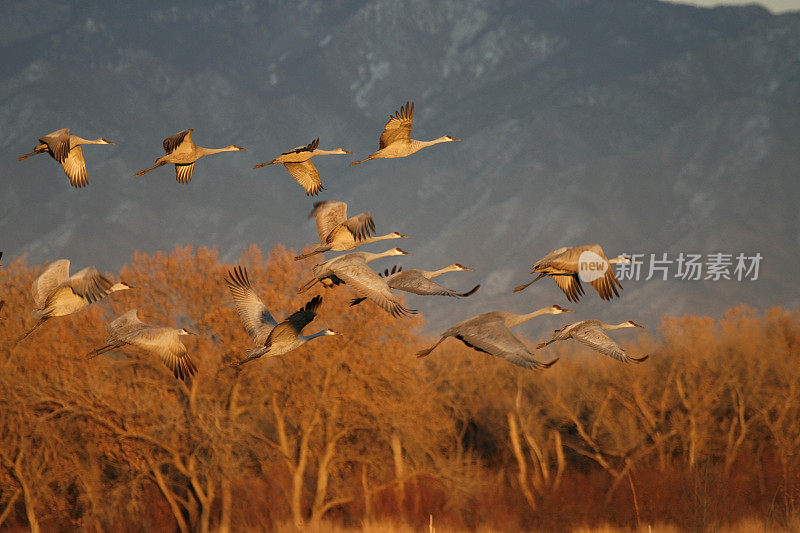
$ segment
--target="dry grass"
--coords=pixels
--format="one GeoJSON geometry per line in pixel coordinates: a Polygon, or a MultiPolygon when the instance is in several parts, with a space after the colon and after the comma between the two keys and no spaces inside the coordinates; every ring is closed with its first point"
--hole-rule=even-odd
{"type": "MultiPolygon", "coordinates": [[[[422,533],[422,531],[409,525],[392,520],[380,521],[364,521],[360,527],[347,527],[328,522],[324,522],[314,525],[305,526],[302,530],[298,530],[293,524],[287,523],[282,524],[276,529],[276,533],[295,533],[299,531],[306,533],[422,533]]],[[[732,525],[709,528],[707,532],[720,533],[795,533],[800,531],[800,517],[796,517],[787,527],[780,527],[773,524],[768,526],[763,519],[751,518],[744,519],[732,525]]],[[[660,524],[646,525],[636,529],[607,525],[573,528],[570,533],[685,533],[689,531],[673,525],[660,524]]],[[[486,527],[480,527],[476,529],[454,528],[437,525],[434,518],[433,528],[426,527],[427,533],[504,533],[508,530],[486,527]]],[[[545,533],[549,530],[535,530],[531,533],[545,533]]]]}

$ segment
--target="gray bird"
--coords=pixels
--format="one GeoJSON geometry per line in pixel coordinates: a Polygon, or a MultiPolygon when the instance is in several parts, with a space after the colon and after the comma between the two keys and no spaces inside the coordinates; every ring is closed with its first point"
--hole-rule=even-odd
{"type": "Polygon", "coordinates": [[[171,163],[175,164],[176,180],[181,183],[187,183],[192,179],[193,167],[196,161],[203,156],[229,151],[242,151],[247,149],[234,145],[215,149],[198,146],[193,143],[192,136],[193,129],[187,129],[163,140],[163,148],[166,155],[156,159],[154,166],[137,172],[135,176],[140,176],[161,166],[171,163]]]}
{"type": "Polygon", "coordinates": [[[527,314],[518,314],[502,311],[497,311],[481,314],[465,320],[456,324],[445,331],[434,345],[417,353],[417,357],[424,357],[428,355],[442,342],[448,337],[455,337],[471,348],[494,356],[503,358],[516,365],[528,369],[543,369],[552,366],[558,359],[545,363],[538,361],[522,342],[512,334],[509,328],[513,327],[543,314],[557,314],[574,311],[565,309],[557,305],[552,305],[527,314]]]}
{"type": "Polygon", "coordinates": [[[306,291],[318,282],[327,287],[343,284],[350,286],[361,297],[369,299],[396,318],[417,313],[401,304],[386,282],[366,264],[380,258],[397,255],[412,255],[398,248],[394,248],[378,254],[367,252],[352,252],[315,265],[312,269],[314,277],[299,289],[298,293],[306,291]]]}
{"type": "Polygon", "coordinates": [[[282,163],[286,169],[296,180],[303,188],[308,196],[313,195],[317,195],[319,191],[326,188],[322,186],[318,171],[311,161],[311,158],[318,155],[327,155],[348,154],[352,153],[341,148],[330,150],[318,149],[319,137],[306,146],[300,146],[284,153],[269,162],[261,163],[253,167],[255,170],[264,166],[282,163]]]}
{"type": "Polygon", "coordinates": [[[229,272],[225,280],[233,297],[241,322],[257,347],[246,352],[246,358],[231,365],[238,366],[265,355],[271,357],[284,355],[311,340],[321,336],[340,334],[327,328],[310,335],[301,335],[302,329],[316,318],[316,312],[322,301],[322,296],[315,296],[302,308],[279,323],[273,318],[263,302],[253,289],[245,267],[238,266],[229,272]]]}
{"type": "MultiPolygon", "coordinates": [[[[403,270],[401,266],[396,265],[390,270],[386,269],[380,276],[384,278],[390,288],[407,292],[418,295],[441,295],[453,297],[468,297],[475,293],[481,286],[477,285],[467,292],[459,293],[452,289],[446,288],[431,279],[445,273],[455,271],[471,271],[474,270],[456,263],[435,271],[428,271],[417,269],[409,269],[403,270]]],[[[356,305],[365,299],[364,297],[351,300],[351,306],[356,305]]]]}
{"type": "Polygon", "coordinates": [[[88,140],[71,134],[69,128],[61,128],[39,139],[40,144],[35,147],[33,152],[18,156],[18,162],[27,158],[42,153],[47,153],[62,165],[63,170],[69,179],[71,186],[79,188],[86,186],[88,182],[85,160],[80,145],[93,144],[111,145],[116,144],[103,138],[88,140]]]}
{"type": "Polygon", "coordinates": [[[68,315],[74,313],[103,298],[113,292],[130,289],[130,285],[124,282],[114,284],[104,276],[93,266],[87,267],[69,277],[70,260],[60,259],[49,264],[32,284],[31,291],[36,307],[32,315],[38,319],[37,323],[15,342],[19,343],[50,318],[68,315]]]}
{"type": "Polygon", "coordinates": [[[365,211],[347,219],[347,204],[339,201],[325,201],[316,203],[308,218],[315,217],[320,243],[315,245],[312,251],[295,256],[296,261],[316,254],[328,251],[348,251],[365,244],[388,239],[401,238],[407,238],[408,236],[395,232],[380,236],[371,237],[371,233],[375,228],[371,214],[365,211]]]}
{"type": "Polygon", "coordinates": [[[554,342],[571,338],[584,344],[601,353],[625,363],[639,363],[645,361],[650,355],[645,355],[638,358],[630,356],[613,340],[603,331],[631,327],[644,327],[630,320],[616,325],[609,324],[593,319],[573,323],[555,331],[552,340],[537,345],[537,349],[541,349],[554,342]]]}
{"type": "Polygon", "coordinates": [[[411,139],[410,136],[413,123],[414,103],[406,102],[405,106],[395,112],[394,116],[390,116],[379,139],[379,150],[373,153],[363,160],[352,162],[350,166],[378,158],[394,158],[405,157],[415,153],[421,149],[435,144],[444,142],[461,141],[459,139],[446,135],[430,141],[422,141],[411,139]]]}
{"type": "Polygon", "coordinates": [[[162,327],[145,324],[138,318],[137,309],[132,309],[108,324],[109,335],[106,339],[106,345],[87,354],[86,358],[89,359],[108,351],[129,345],[157,354],[177,379],[184,381],[197,373],[197,369],[191,359],[185,346],[178,337],[188,335],[196,335],[183,328],[162,327]]]}
{"type": "Polygon", "coordinates": [[[533,265],[531,274],[540,274],[533,280],[515,288],[514,292],[521,291],[545,276],[551,276],[570,302],[577,302],[584,293],[580,278],[581,260],[586,264],[597,262],[600,270],[604,269],[601,276],[599,269],[597,276],[593,275],[593,280],[589,282],[595,289],[603,300],[610,300],[615,296],[619,296],[618,287],[621,291],[622,287],[610,265],[614,263],[632,263],[630,259],[622,255],[608,260],[599,244],[591,244],[582,246],[560,248],[548,254],[533,265]]]}

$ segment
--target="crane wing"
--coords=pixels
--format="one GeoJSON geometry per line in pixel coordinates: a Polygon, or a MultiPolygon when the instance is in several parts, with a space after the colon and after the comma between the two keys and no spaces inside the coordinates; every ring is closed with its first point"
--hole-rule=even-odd
{"type": "Polygon", "coordinates": [[[79,188],[86,186],[88,184],[88,180],[85,161],[83,155],[81,146],[79,145],[71,149],[65,158],[61,161],[62,167],[70,182],[71,186],[79,188]]]}
{"type": "Polygon", "coordinates": [[[533,273],[548,268],[568,272],[577,272],[578,268],[578,259],[582,251],[582,247],[564,247],[553,251],[535,263],[533,273]]]}
{"type": "Polygon", "coordinates": [[[109,290],[113,284],[94,267],[91,266],[85,268],[71,276],[65,285],[71,289],[73,293],[88,301],[90,303],[100,300],[109,294],[109,290]]]}
{"type": "Polygon", "coordinates": [[[163,147],[166,154],[169,154],[176,150],[181,144],[186,143],[189,145],[193,144],[191,136],[194,129],[187,129],[163,140],[163,147]]]}
{"type": "Polygon", "coordinates": [[[32,284],[31,291],[33,298],[37,308],[41,309],[45,307],[48,296],[60,285],[69,279],[69,271],[70,261],[67,259],[61,259],[51,263],[45,268],[44,272],[37,277],[32,284]]]}
{"type": "Polygon", "coordinates": [[[409,269],[400,271],[390,275],[386,280],[390,288],[396,289],[419,295],[438,295],[457,296],[456,290],[446,288],[434,281],[424,277],[420,271],[416,269],[409,269]]]}
{"type": "Polygon", "coordinates": [[[176,176],[176,180],[181,183],[187,183],[191,181],[193,172],[194,162],[187,164],[175,164],[176,176]]]}
{"type": "Polygon", "coordinates": [[[309,324],[316,317],[317,311],[322,302],[322,297],[318,295],[307,302],[305,306],[286,318],[283,322],[290,324],[293,329],[299,334],[307,324],[309,324]]]}
{"type": "Polygon", "coordinates": [[[323,201],[314,203],[314,206],[308,218],[315,217],[318,234],[321,242],[325,243],[334,230],[347,220],[347,204],[339,201],[323,201]]]}
{"type": "Polygon", "coordinates": [[[510,332],[500,320],[488,322],[467,324],[462,325],[454,335],[466,345],[484,353],[505,359],[514,365],[529,369],[541,369],[550,366],[554,361],[550,363],[543,363],[537,360],[524,344],[510,332]]]}
{"type": "Polygon", "coordinates": [[[156,354],[170,370],[176,378],[184,381],[189,377],[194,375],[198,370],[191,359],[185,346],[180,340],[177,331],[171,328],[143,325],[137,331],[132,331],[125,336],[125,342],[156,354]]]}
{"type": "Polygon", "coordinates": [[[62,128],[51,133],[39,139],[40,142],[46,144],[53,156],[59,163],[63,163],[64,159],[66,159],[70,151],[70,132],[69,128],[62,128]]]}
{"type": "Polygon", "coordinates": [[[607,269],[603,276],[589,283],[596,289],[603,300],[610,300],[615,296],[619,296],[617,285],[621,290],[622,288],[621,284],[616,277],[612,267],[609,264],[607,269]]]}
{"type": "Polygon", "coordinates": [[[288,317],[271,331],[265,343],[265,347],[270,347],[278,338],[286,338],[287,344],[297,340],[298,336],[306,325],[310,323],[316,316],[316,312],[322,301],[322,297],[318,295],[307,302],[305,306],[288,317]]]}
{"type": "Polygon", "coordinates": [[[606,334],[600,326],[596,325],[590,325],[574,330],[570,334],[574,339],[584,344],[601,353],[625,363],[638,362],[635,358],[630,357],[617,343],[606,334]]]}
{"type": "Polygon", "coordinates": [[[319,138],[312,141],[306,146],[300,146],[288,151],[281,154],[282,155],[287,155],[295,153],[312,152],[318,148],[319,142],[319,138]]]}
{"type": "Polygon", "coordinates": [[[578,274],[563,274],[565,275],[555,274],[550,276],[567,297],[569,302],[578,302],[580,298],[584,293],[584,290],[577,275],[578,274]]]}
{"type": "Polygon", "coordinates": [[[413,122],[414,104],[406,102],[405,106],[396,111],[395,115],[390,117],[384,128],[384,130],[380,137],[379,146],[380,150],[396,142],[409,142],[413,122]]]}
{"type": "Polygon", "coordinates": [[[385,281],[381,278],[362,261],[345,261],[332,264],[331,269],[335,275],[352,288],[360,296],[366,297],[397,318],[417,312],[408,309],[399,302],[385,281]]]}
{"type": "Polygon", "coordinates": [[[369,212],[363,212],[348,219],[343,225],[350,231],[356,241],[360,241],[369,237],[375,228],[374,222],[369,212]]]}
{"type": "Polygon", "coordinates": [[[282,163],[288,172],[296,179],[306,192],[307,196],[313,195],[317,195],[320,190],[325,189],[322,185],[320,180],[318,172],[310,159],[302,162],[288,162],[282,163]]]}
{"type": "Polygon", "coordinates": [[[251,286],[247,272],[244,267],[238,266],[229,272],[225,281],[233,297],[237,311],[246,331],[256,344],[264,344],[271,330],[277,325],[277,321],[271,315],[262,301],[251,286]]]}
{"type": "Polygon", "coordinates": [[[114,341],[114,342],[121,341],[126,334],[133,330],[137,330],[145,325],[138,317],[138,309],[135,308],[128,311],[108,324],[107,329],[109,330],[110,334],[109,342],[114,341]]]}

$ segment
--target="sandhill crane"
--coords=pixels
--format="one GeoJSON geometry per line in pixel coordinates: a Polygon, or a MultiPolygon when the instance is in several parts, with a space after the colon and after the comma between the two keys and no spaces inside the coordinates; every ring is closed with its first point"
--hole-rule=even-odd
{"type": "Polygon", "coordinates": [[[87,354],[86,358],[89,359],[106,352],[127,345],[135,346],[149,352],[157,354],[177,379],[184,381],[197,373],[197,369],[191,359],[185,346],[178,337],[188,335],[196,335],[183,328],[176,328],[156,326],[146,324],[139,319],[137,309],[132,309],[117,318],[108,325],[109,334],[106,340],[106,345],[87,354]]]}
{"type": "MultiPolygon", "coordinates": [[[[475,293],[481,286],[477,285],[467,292],[459,293],[452,289],[445,288],[431,279],[447,272],[460,271],[471,271],[474,270],[456,263],[435,271],[428,271],[416,269],[403,270],[400,266],[395,265],[390,272],[387,268],[380,276],[384,278],[390,288],[420,295],[442,295],[454,297],[467,297],[475,293]]],[[[359,303],[365,299],[364,297],[351,300],[351,306],[359,303]]]]}
{"type": "Polygon", "coordinates": [[[113,292],[130,289],[132,287],[124,282],[113,284],[93,266],[87,267],[69,277],[70,260],[60,259],[49,264],[41,274],[32,282],[31,291],[36,308],[32,315],[38,319],[36,325],[15,341],[19,343],[50,318],[72,314],[103,298],[113,292]]]}
{"type": "Polygon", "coordinates": [[[310,335],[300,335],[303,328],[313,320],[322,301],[322,297],[318,295],[313,298],[303,307],[279,323],[272,316],[251,285],[245,267],[238,266],[229,272],[225,280],[234,299],[238,314],[247,332],[258,347],[248,351],[244,360],[236,362],[231,366],[239,366],[247,362],[265,355],[269,357],[284,355],[312,339],[322,336],[340,334],[327,328],[310,335]]]}
{"type": "Polygon", "coordinates": [[[157,159],[152,167],[136,172],[136,176],[140,176],[161,166],[171,163],[175,164],[176,176],[177,181],[181,183],[187,183],[192,179],[193,167],[196,161],[203,156],[229,151],[241,151],[247,149],[234,145],[215,149],[198,146],[193,143],[192,136],[193,129],[187,129],[163,140],[163,147],[166,155],[157,159]]]}
{"type": "Polygon", "coordinates": [[[617,288],[623,289],[609,264],[614,263],[632,263],[630,259],[622,255],[608,260],[599,244],[581,246],[560,248],[548,254],[533,265],[531,274],[540,274],[533,280],[515,288],[513,292],[519,292],[545,276],[551,276],[567,297],[568,301],[577,302],[584,293],[580,277],[586,275],[592,277],[588,281],[597,291],[603,300],[609,300],[619,295],[617,288]],[[595,271],[581,270],[582,264],[588,266],[593,265],[595,271]]]}
{"type": "Polygon", "coordinates": [[[571,338],[584,344],[601,353],[625,363],[639,363],[646,360],[649,356],[647,355],[637,358],[630,356],[613,340],[603,331],[631,327],[644,327],[630,320],[616,325],[607,324],[595,319],[590,319],[574,323],[555,331],[552,340],[537,345],[537,349],[541,349],[554,342],[571,338]]]}
{"type": "Polygon", "coordinates": [[[300,288],[297,293],[306,291],[319,281],[326,287],[342,284],[346,284],[355,290],[358,296],[369,299],[397,318],[418,312],[408,309],[400,303],[385,281],[366,264],[380,258],[398,255],[412,255],[398,248],[394,248],[381,253],[353,252],[337,257],[316,265],[311,269],[315,277],[300,288]]]}
{"type": "Polygon", "coordinates": [[[328,251],[344,251],[351,250],[362,245],[387,239],[402,238],[407,238],[408,236],[395,232],[380,236],[370,237],[371,233],[374,229],[374,223],[370,213],[364,212],[347,219],[347,203],[339,201],[324,201],[316,203],[308,218],[315,217],[320,242],[309,252],[295,256],[296,261],[316,254],[328,251]]]}
{"type": "Polygon", "coordinates": [[[558,359],[545,363],[538,361],[523,343],[511,333],[510,328],[520,324],[540,315],[574,312],[556,305],[552,305],[527,314],[518,314],[502,311],[497,311],[481,314],[465,320],[456,324],[445,331],[434,345],[417,353],[417,357],[424,357],[428,355],[442,342],[448,337],[455,337],[473,349],[506,359],[513,364],[528,369],[541,369],[551,367],[558,359]]]}
{"type": "Polygon", "coordinates": [[[311,161],[311,158],[318,155],[327,155],[350,154],[352,153],[341,148],[330,150],[318,149],[319,137],[306,146],[300,146],[282,154],[271,161],[259,164],[253,167],[255,169],[274,164],[282,163],[288,172],[293,176],[306,192],[307,196],[312,195],[317,195],[320,190],[326,188],[322,186],[318,171],[311,161]]]}
{"type": "Polygon", "coordinates": [[[18,162],[27,158],[42,153],[49,153],[54,159],[60,163],[72,186],[79,188],[86,186],[88,182],[85,160],[80,145],[94,144],[111,145],[116,144],[103,138],[89,140],[70,134],[69,128],[61,128],[39,139],[40,144],[35,147],[33,152],[18,156],[18,162]]]}
{"type": "Polygon", "coordinates": [[[410,138],[413,121],[414,107],[413,103],[406,102],[405,106],[390,116],[379,139],[379,150],[362,160],[352,162],[351,166],[370,160],[380,158],[396,158],[408,156],[428,146],[444,142],[461,141],[459,139],[446,135],[430,141],[418,141],[410,138]]]}

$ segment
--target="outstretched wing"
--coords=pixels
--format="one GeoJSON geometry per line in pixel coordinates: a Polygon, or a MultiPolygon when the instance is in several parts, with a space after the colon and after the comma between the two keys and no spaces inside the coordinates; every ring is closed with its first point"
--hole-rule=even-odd
{"type": "Polygon", "coordinates": [[[176,180],[181,183],[187,183],[191,181],[193,172],[194,162],[187,164],[175,164],[176,176],[176,180]]]}
{"type": "Polygon", "coordinates": [[[246,331],[256,344],[263,344],[270,332],[277,324],[262,301],[251,286],[247,272],[244,267],[238,266],[229,272],[225,281],[233,297],[237,311],[246,331]]]}
{"type": "Polygon", "coordinates": [[[615,296],[619,297],[619,293],[616,287],[622,288],[621,284],[616,277],[612,267],[609,264],[603,276],[592,281],[589,283],[597,290],[602,300],[610,300],[615,296]]]}
{"type": "Polygon", "coordinates": [[[601,353],[625,363],[641,362],[648,357],[636,359],[630,356],[613,340],[605,333],[599,325],[589,325],[571,332],[572,338],[584,344],[601,353]]]}
{"type": "Polygon", "coordinates": [[[500,320],[488,322],[463,324],[453,335],[467,345],[479,351],[504,359],[517,366],[528,369],[541,369],[549,367],[555,362],[545,363],[537,360],[521,341],[515,337],[500,320]]]}
{"type": "Polygon", "coordinates": [[[113,341],[118,342],[123,342],[122,339],[132,331],[139,329],[145,325],[138,317],[138,309],[134,308],[121,315],[117,318],[108,324],[107,328],[110,334],[109,342],[113,341]]]}
{"type": "Polygon", "coordinates": [[[40,309],[44,308],[48,297],[57,287],[69,279],[69,271],[70,261],[67,259],[61,259],[51,263],[45,268],[44,272],[37,277],[32,284],[31,291],[36,307],[40,309]]]}
{"type": "Polygon", "coordinates": [[[71,186],[79,188],[86,186],[88,184],[88,180],[85,161],[83,155],[81,146],[79,145],[71,149],[65,158],[61,161],[62,167],[70,182],[71,186]]]}
{"type": "Polygon", "coordinates": [[[554,281],[567,297],[569,302],[578,302],[580,298],[584,293],[584,290],[577,275],[575,274],[566,274],[562,275],[556,274],[551,276],[554,281]]]}
{"type": "Polygon", "coordinates": [[[531,273],[536,273],[540,271],[545,268],[553,266],[551,261],[558,257],[569,249],[568,247],[562,247],[551,252],[546,255],[534,263],[531,273]]]}
{"type": "Polygon", "coordinates": [[[163,140],[163,147],[166,154],[169,154],[176,150],[181,144],[186,143],[190,145],[193,144],[191,136],[193,129],[187,129],[163,140]]]}
{"type": "Polygon", "coordinates": [[[91,303],[95,302],[107,296],[113,283],[105,277],[95,267],[89,266],[71,276],[65,285],[71,289],[73,293],[91,303]]]}
{"type": "Polygon", "coordinates": [[[428,278],[424,277],[420,271],[416,269],[409,269],[398,272],[389,276],[386,280],[387,284],[392,288],[419,295],[437,295],[458,296],[455,290],[449,289],[428,278]]]}
{"type": "Polygon", "coordinates": [[[379,146],[380,150],[398,141],[405,142],[409,142],[413,121],[414,103],[406,102],[405,106],[396,112],[395,115],[390,117],[384,128],[384,130],[380,137],[379,146]]]}
{"type": "Polygon", "coordinates": [[[269,348],[274,345],[289,346],[298,346],[298,337],[304,327],[316,317],[316,311],[322,303],[322,297],[318,295],[313,298],[303,307],[288,317],[271,331],[265,343],[265,347],[269,348]]]}
{"type": "Polygon", "coordinates": [[[283,323],[289,324],[297,334],[300,334],[304,327],[312,321],[316,316],[316,312],[322,302],[322,297],[318,295],[307,302],[305,306],[288,317],[283,323]]]}
{"type": "Polygon", "coordinates": [[[315,217],[318,234],[321,242],[325,243],[334,230],[347,220],[347,204],[340,201],[323,201],[315,203],[309,217],[315,217]]]}
{"type": "Polygon", "coordinates": [[[360,241],[368,238],[374,230],[375,228],[374,222],[369,212],[363,212],[348,219],[343,225],[350,231],[356,241],[360,241]]]}
{"type": "Polygon", "coordinates": [[[146,325],[142,325],[138,330],[132,331],[124,337],[125,342],[156,354],[171,371],[176,378],[184,381],[196,373],[197,369],[190,357],[185,346],[180,340],[176,329],[146,325]]]}
{"type": "Polygon", "coordinates": [[[39,139],[40,142],[46,144],[52,155],[61,164],[67,157],[70,151],[70,132],[69,128],[62,128],[51,133],[39,139]]]}
{"type": "Polygon", "coordinates": [[[313,195],[317,195],[319,191],[325,189],[322,184],[317,170],[310,159],[302,162],[287,162],[283,163],[288,172],[294,177],[303,188],[308,196],[313,195]]]}
{"type": "Polygon", "coordinates": [[[366,297],[397,318],[416,313],[416,311],[410,310],[401,304],[383,279],[379,276],[362,261],[346,261],[333,263],[330,267],[334,274],[354,290],[359,296],[366,297]]]}
{"type": "Polygon", "coordinates": [[[283,153],[280,155],[287,155],[295,153],[312,152],[318,148],[319,142],[319,138],[318,138],[310,142],[307,146],[303,146],[297,147],[293,149],[283,153]]]}

